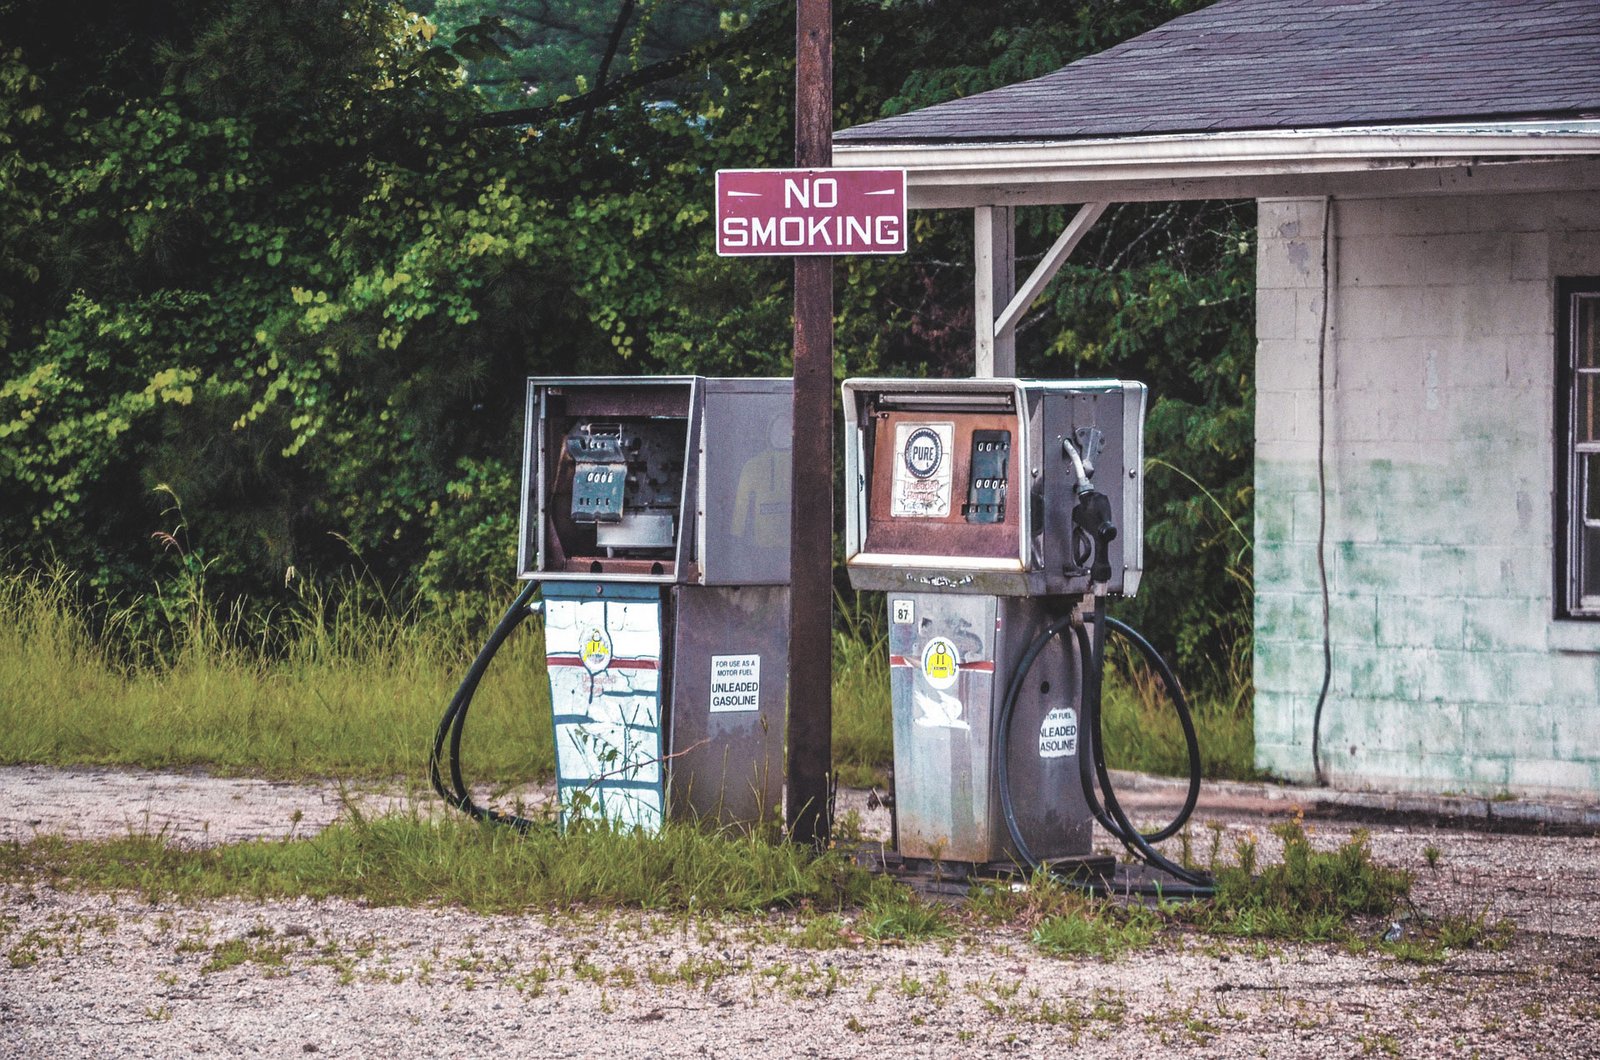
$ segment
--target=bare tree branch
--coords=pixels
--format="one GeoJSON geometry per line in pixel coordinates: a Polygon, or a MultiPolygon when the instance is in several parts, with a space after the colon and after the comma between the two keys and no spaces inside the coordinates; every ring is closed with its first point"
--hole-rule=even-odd
{"type": "MultiPolygon", "coordinates": [[[[606,48],[597,72],[594,90],[598,91],[604,88],[608,72],[635,4],[635,0],[622,0],[608,40],[606,48]]],[[[584,111],[580,125],[579,139],[586,138],[594,107],[592,105],[584,111]]]]}

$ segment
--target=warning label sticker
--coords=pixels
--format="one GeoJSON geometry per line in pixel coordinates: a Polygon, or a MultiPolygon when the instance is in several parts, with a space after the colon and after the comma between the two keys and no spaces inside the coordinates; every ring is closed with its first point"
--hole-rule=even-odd
{"type": "Polygon", "coordinates": [[[948,689],[956,684],[959,674],[960,663],[958,650],[951,640],[944,637],[935,637],[925,645],[921,658],[921,667],[924,677],[933,688],[941,690],[948,689]]]}
{"type": "Polygon", "coordinates": [[[1077,752],[1078,736],[1078,718],[1074,708],[1057,708],[1050,711],[1043,720],[1039,736],[1039,756],[1044,759],[1075,756],[1077,752]]]}
{"type": "Polygon", "coordinates": [[[890,517],[943,518],[951,513],[953,463],[950,453],[953,440],[953,423],[906,423],[896,425],[894,469],[890,517]]]}
{"type": "Polygon", "coordinates": [[[710,712],[753,712],[759,710],[760,672],[760,655],[741,655],[737,656],[711,656],[710,712]]]}

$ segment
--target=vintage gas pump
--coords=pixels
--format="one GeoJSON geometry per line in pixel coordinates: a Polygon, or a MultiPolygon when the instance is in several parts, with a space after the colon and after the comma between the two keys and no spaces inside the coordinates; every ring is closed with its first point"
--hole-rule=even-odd
{"type": "Polygon", "coordinates": [[[1095,759],[1093,720],[1107,617],[1099,603],[1109,594],[1134,594],[1142,572],[1143,423],[1147,388],[1133,381],[1089,381],[852,379],[842,384],[846,432],[846,562],[854,587],[887,592],[893,717],[896,842],[901,858],[970,864],[975,870],[1089,860],[1093,822],[1131,833],[1106,784],[1104,809],[1090,778],[1105,771],[1095,759]]]}
{"type": "MultiPolygon", "coordinates": [[[[782,379],[588,377],[529,379],[518,576],[540,586],[562,819],[578,814],[654,831],[668,818],[704,817],[748,824],[770,817],[781,804],[783,719],[786,700],[792,383],[782,379]]],[[[434,758],[435,785],[449,801],[475,815],[524,824],[523,820],[475,807],[459,779],[459,727],[482,669],[476,664],[440,727],[434,758]],[[446,790],[438,766],[448,760],[453,790],[446,790]]],[[[539,606],[525,590],[502,629],[539,606]]],[[[499,628],[484,651],[490,655],[505,635],[499,628]]]]}

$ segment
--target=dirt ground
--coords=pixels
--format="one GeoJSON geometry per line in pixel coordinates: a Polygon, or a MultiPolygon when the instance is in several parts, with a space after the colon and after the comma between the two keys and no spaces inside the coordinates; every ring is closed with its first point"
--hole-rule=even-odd
{"type": "MultiPolygon", "coordinates": [[[[1516,927],[1506,949],[1453,952],[1442,963],[1417,964],[1332,946],[1262,944],[1183,935],[1113,960],[1044,957],[1018,929],[915,945],[858,945],[817,951],[795,943],[793,918],[717,919],[557,910],[514,916],[478,916],[456,909],[372,908],[344,901],[149,903],[134,896],[73,893],[13,880],[0,883],[0,1057],[340,1056],[743,1057],[1097,1056],[1314,1057],[1373,1056],[1600,1056],[1600,840],[1592,835],[1497,834],[1381,815],[1366,822],[1378,858],[1415,871],[1418,911],[1508,917],[1516,927]]],[[[24,840],[41,831],[90,836],[159,830],[187,844],[313,832],[337,816],[349,797],[376,811],[428,798],[186,774],[0,768],[0,840],[24,840]]],[[[1272,857],[1268,824],[1294,810],[1294,792],[1230,784],[1205,798],[1196,820],[1220,822],[1229,838],[1254,832],[1272,857]]],[[[1128,797],[1152,818],[1178,797],[1173,785],[1147,782],[1128,797]]],[[[1316,842],[1339,844],[1358,824],[1309,809],[1316,842]]],[[[841,809],[858,809],[869,832],[887,829],[886,815],[855,791],[841,795],[841,809]]]]}

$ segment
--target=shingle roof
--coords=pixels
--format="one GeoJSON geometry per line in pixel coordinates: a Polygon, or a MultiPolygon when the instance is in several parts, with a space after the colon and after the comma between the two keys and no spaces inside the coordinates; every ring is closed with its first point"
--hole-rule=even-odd
{"type": "Polygon", "coordinates": [[[1600,114],[1600,0],[1223,0],[1043,77],[837,132],[840,144],[1050,141],[1149,134],[1426,123],[1516,118],[1561,118],[1600,114]]]}

